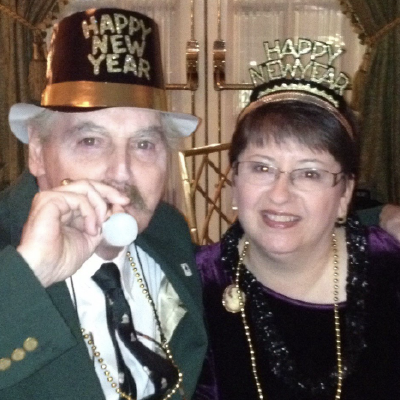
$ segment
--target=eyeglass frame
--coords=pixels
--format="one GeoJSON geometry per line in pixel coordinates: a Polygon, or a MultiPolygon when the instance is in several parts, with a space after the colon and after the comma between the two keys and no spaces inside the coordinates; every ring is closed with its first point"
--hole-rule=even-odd
{"type": "MultiPolygon", "coordinates": [[[[274,175],[275,179],[271,183],[275,183],[279,178],[281,174],[287,174],[292,185],[297,188],[296,184],[294,184],[295,179],[292,178],[292,173],[295,171],[300,171],[304,170],[317,171],[328,173],[333,176],[333,184],[326,187],[335,187],[343,178],[346,174],[342,171],[335,173],[323,169],[315,168],[297,168],[290,171],[284,171],[276,167],[264,163],[259,161],[247,160],[242,161],[236,161],[232,166],[233,169],[236,175],[239,175],[238,170],[239,172],[239,164],[243,163],[260,164],[264,166],[272,169],[276,171],[274,175]],[[338,175],[343,175],[339,180],[338,175]]],[[[250,183],[257,186],[268,186],[266,185],[254,183],[250,183]]]]}

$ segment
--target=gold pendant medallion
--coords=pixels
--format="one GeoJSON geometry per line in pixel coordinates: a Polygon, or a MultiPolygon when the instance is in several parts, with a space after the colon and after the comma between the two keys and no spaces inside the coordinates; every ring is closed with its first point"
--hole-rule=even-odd
{"type": "Polygon", "coordinates": [[[245,302],[245,295],[235,284],[231,284],[225,288],[222,298],[222,303],[225,308],[228,312],[235,313],[240,312],[245,302]]]}

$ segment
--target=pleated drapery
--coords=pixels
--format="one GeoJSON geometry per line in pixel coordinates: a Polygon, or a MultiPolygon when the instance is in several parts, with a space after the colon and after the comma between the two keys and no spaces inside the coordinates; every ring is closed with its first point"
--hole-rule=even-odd
{"type": "Polygon", "coordinates": [[[359,110],[362,122],[361,153],[362,160],[361,177],[360,183],[369,188],[377,199],[383,202],[391,202],[400,203],[400,2],[396,0],[347,0],[348,9],[348,14],[356,25],[362,27],[361,38],[368,46],[364,62],[359,71],[355,83],[355,104],[359,110]]]}
{"type": "Polygon", "coordinates": [[[17,178],[26,166],[26,150],[10,131],[8,123],[8,115],[11,105],[20,102],[28,102],[38,95],[29,91],[29,68],[32,56],[34,32],[32,28],[42,22],[56,4],[58,0],[0,0],[0,33],[1,37],[0,44],[0,162],[0,189],[6,186],[17,178]],[[16,15],[23,18],[20,20],[16,19],[16,15]]]}

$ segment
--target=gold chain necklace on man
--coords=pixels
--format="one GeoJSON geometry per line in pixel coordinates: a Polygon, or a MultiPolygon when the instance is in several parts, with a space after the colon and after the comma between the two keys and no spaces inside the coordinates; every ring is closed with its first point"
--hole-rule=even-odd
{"type": "MultiPolygon", "coordinates": [[[[252,372],[255,382],[259,400],[263,400],[264,398],[260,381],[258,376],[255,352],[250,333],[250,327],[247,322],[245,311],[245,294],[241,289],[239,283],[241,269],[249,246],[249,241],[245,240],[243,249],[239,259],[235,273],[235,282],[227,287],[224,291],[222,303],[228,312],[236,313],[240,311],[244,327],[246,339],[249,347],[252,372]]],[[[332,233],[333,270],[333,292],[334,324],[336,344],[336,348],[337,370],[338,374],[337,379],[337,387],[334,400],[340,400],[343,380],[343,371],[341,339],[339,312],[339,258],[338,254],[336,234],[332,233]]]]}
{"type": "MultiPolygon", "coordinates": [[[[163,400],[168,400],[175,394],[182,384],[183,379],[183,375],[175,363],[169,346],[162,329],[160,320],[153,300],[145,284],[145,280],[141,276],[130,252],[127,251],[126,255],[136,279],[142,292],[151,306],[158,330],[159,330],[161,341],[161,345],[168,359],[178,371],[178,381],[174,387],[166,394],[163,400]]],[[[101,367],[107,380],[119,396],[127,400],[135,400],[137,399],[123,392],[115,381],[110,372],[99,351],[95,345],[92,334],[86,332],[84,328],[81,329],[83,337],[91,348],[94,358],[96,358],[101,365],[101,367]]]]}

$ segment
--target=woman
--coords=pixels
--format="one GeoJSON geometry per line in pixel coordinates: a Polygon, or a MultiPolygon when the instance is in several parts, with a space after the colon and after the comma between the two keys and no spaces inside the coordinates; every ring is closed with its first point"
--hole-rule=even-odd
{"type": "Polygon", "coordinates": [[[357,173],[358,159],[356,126],[351,113],[340,97],[317,85],[282,81],[256,89],[252,96],[252,101],[239,118],[230,149],[230,160],[233,170],[233,198],[238,210],[238,221],[231,226],[220,243],[202,248],[196,257],[203,280],[206,315],[210,336],[210,351],[196,398],[226,400],[243,399],[294,400],[337,400],[400,399],[400,251],[395,240],[376,228],[365,230],[348,212],[357,173]]]}

